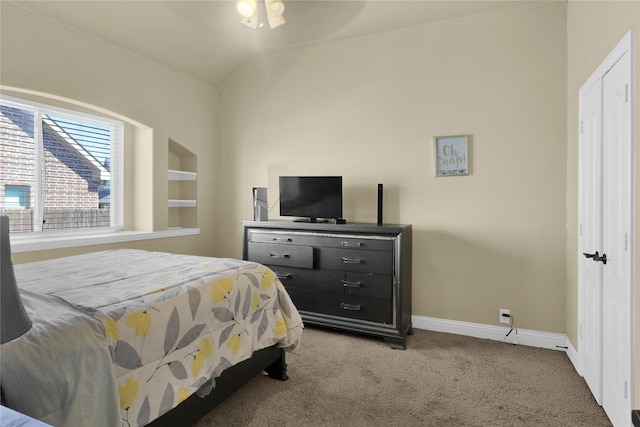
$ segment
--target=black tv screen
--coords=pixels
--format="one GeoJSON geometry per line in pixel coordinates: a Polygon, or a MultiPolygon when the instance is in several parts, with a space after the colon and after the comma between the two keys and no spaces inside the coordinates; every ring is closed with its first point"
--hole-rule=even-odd
{"type": "Polygon", "coordinates": [[[281,176],[279,180],[280,202],[280,216],[306,217],[315,222],[318,218],[329,219],[342,218],[342,176],[281,176]]]}

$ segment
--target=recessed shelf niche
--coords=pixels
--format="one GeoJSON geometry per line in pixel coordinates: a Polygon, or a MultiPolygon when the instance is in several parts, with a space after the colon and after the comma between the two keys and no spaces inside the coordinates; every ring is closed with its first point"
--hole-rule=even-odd
{"type": "Polygon", "coordinates": [[[168,174],[168,224],[169,228],[198,228],[197,215],[197,156],[177,142],[169,139],[168,174]]]}

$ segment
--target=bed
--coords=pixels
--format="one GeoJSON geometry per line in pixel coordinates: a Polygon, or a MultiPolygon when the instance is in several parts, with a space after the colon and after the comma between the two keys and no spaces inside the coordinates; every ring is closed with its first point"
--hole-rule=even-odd
{"type": "Polygon", "coordinates": [[[126,249],[99,252],[13,266],[24,305],[34,325],[25,335],[1,346],[2,398],[6,406],[55,426],[189,426],[223,399],[262,370],[279,379],[287,379],[284,351],[294,352],[299,348],[303,327],[301,317],[280,282],[271,270],[260,264],[228,258],[213,258],[126,249]]]}

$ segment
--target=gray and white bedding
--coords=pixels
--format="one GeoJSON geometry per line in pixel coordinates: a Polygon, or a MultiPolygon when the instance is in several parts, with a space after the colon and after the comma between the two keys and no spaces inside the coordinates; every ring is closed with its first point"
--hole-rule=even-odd
{"type": "Polygon", "coordinates": [[[251,357],[254,351],[274,345],[294,352],[300,344],[303,327],[301,317],[284,288],[271,270],[259,264],[232,259],[212,258],[133,250],[106,251],[14,266],[18,285],[24,291],[25,307],[37,327],[23,336],[2,346],[1,361],[3,392],[10,407],[56,426],[142,426],[164,414],[197,391],[206,392],[223,370],[251,357]]]}

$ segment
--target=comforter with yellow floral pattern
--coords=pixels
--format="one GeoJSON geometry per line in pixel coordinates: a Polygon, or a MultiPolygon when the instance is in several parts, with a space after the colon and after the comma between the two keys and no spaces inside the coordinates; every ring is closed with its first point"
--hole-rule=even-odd
{"type": "Polygon", "coordinates": [[[270,269],[259,264],[234,259],[202,257],[126,249],[99,252],[15,266],[16,276],[20,287],[36,293],[59,296],[102,322],[113,362],[119,396],[122,424],[128,426],[142,426],[170,410],[195,392],[206,393],[216,384],[214,380],[225,369],[251,357],[253,352],[274,345],[293,351],[299,347],[303,326],[301,317],[281,284],[270,269]]]}

